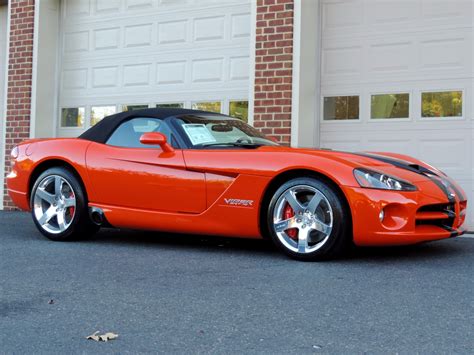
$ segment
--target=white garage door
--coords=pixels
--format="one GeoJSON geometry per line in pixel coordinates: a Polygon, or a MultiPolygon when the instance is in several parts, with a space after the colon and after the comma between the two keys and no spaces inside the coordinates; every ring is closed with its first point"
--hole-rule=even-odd
{"type": "Polygon", "coordinates": [[[371,0],[337,1],[323,0],[321,9],[322,21],[321,113],[320,136],[322,147],[353,151],[369,150],[374,151],[391,151],[411,155],[436,166],[454,178],[463,186],[471,202],[468,217],[470,229],[474,229],[474,215],[472,205],[474,201],[474,124],[472,107],[473,97],[473,45],[472,0],[419,0],[403,1],[395,0],[381,1],[371,0]]]}
{"type": "Polygon", "coordinates": [[[193,107],[231,114],[246,119],[249,90],[250,1],[236,0],[159,0],[67,0],[62,2],[61,17],[61,58],[58,136],[75,136],[109,113],[146,107],[164,106],[193,107]]]}
{"type": "Polygon", "coordinates": [[[0,209],[4,208],[3,207],[4,182],[4,156],[2,152],[4,151],[4,131],[3,133],[5,106],[4,107],[5,100],[5,83],[6,67],[7,35],[7,22],[8,6],[0,6],[0,163],[0,209]]]}

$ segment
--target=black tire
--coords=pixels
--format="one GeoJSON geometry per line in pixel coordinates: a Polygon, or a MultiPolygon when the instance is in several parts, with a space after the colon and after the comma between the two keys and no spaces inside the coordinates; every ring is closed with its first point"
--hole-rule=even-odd
{"type": "MultiPolygon", "coordinates": [[[[286,254],[292,258],[303,261],[320,261],[334,258],[341,255],[350,244],[351,236],[351,221],[350,212],[346,206],[343,198],[338,191],[325,181],[320,179],[307,177],[308,178],[295,178],[288,181],[281,185],[275,192],[269,203],[267,213],[267,229],[270,236],[275,245],[286,254]],[[326,213],[332,216],[332,229],[326,235],[317,231],[312,233],[322,234],[321,245],[315,251],[301,252],[290,249],[291,245],[283,242],[289,238],[287,230],[278,236],[274,224],[275,208],[277,208],[277,201],[281,206],[282,196],[289,191],[297,189],[304,186],[317,190],[315,194],[320,192],[325,198],[323,201],[325,206],[329,203],[331,211],[326,213]]],[[[313,247],[317,247],[318,242],[314,242],[313,247]]],[[[297,233],[301,234],[300,228],[297,233]]],[[[293,238],[299,239],[299,234],[298,236],[293,238]]],[[[310,222],[314,220],[309,219],[310,222]]]]}
{"type": "MultiPolygon", "coordinates": [[[[49,239],[55,241],[72,241],[86,238],[96,233],[100,228],[89,219],[87,199],[84,189],[76,176],[68,169],[61,167],[53,167],[43,172],[36,180],[30,195],[30,204],[33,221],[40,232],[49,239]],[[62,189],[66,185],[66,188],[75,199],[75,204],[74,211],[71,216],[70,211],[64,213],[69,213],[68,227],[62,232],[58,225],[57,232],[51,232],[52,226],[55,217],[51,218],[51,222],[46,223],[46,228],[38,221],[37,212],[39,216],[41,210],[45,210],[50,207],[54,209],[52,204],[48,205],[49,203],[42,199],[40,203],[36,203],[36,212],[35,209],[35,200],[40,184],[44,183],[48,180],[54,179],[60,176],[62,189]]],[[[55,206],[60,204],[55,201],[55,206]]],[[[67,206],[62,209],[67,210],[67,206]]],[[[59,224],[56,218],[56,224],[59,224]]]]}

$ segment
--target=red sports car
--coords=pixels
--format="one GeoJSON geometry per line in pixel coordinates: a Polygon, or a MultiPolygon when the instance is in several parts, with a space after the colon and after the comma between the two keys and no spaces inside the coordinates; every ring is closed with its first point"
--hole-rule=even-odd
{"type": "Polygon", "coordinates": [[[454,181],[432,166],[407,156],[385,153],[353,153],[324,150],[291,148],[278,145],[244,122],[220,114],[182,109],[147,109],[110,115],[76,139],[41,139],[25,141],[13,149],[11,154],[12,168],[7,180],[8,192],[18,207],[32,212],[33,219],[40,232],[52,240],[63,241],[75,239],[95,232],[102,226],[247,238],[269,238],[284,252],[295,259],[316,260],[335,256],[351,243],[364,246],[412,244],[462,235],[467,205],[466,194],[454,181]]]}

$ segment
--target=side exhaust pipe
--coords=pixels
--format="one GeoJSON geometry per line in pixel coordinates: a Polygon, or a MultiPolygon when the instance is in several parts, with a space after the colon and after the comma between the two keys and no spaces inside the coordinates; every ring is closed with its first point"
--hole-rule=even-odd
{"type": "Polygon", "coordinates": [[[103,210],[97,207],[90,207],[89,210],[89,214],[91,221],[95,224],[99,226],[101,226],[104,224],[105,220],[105,218],[103,210]]]}

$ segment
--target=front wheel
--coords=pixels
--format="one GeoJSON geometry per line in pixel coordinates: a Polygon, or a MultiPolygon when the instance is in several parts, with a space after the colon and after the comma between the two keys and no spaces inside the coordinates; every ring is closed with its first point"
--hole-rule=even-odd
{"type": "Polygon", "coordinates": [[[69,170],[59,167],[55,167],[47,170],[38,177],[31,192],[31,204],[32,216],[35,224],[41,233],[51,240],[60,241],[66,241],[85,237],[98,231],[99,228],[90,221],[87,211],[87,201],[82,186],[76,177],[69,170]]]}
{"type": "Polygon", "coordinates": [[[329,184],[324,181],[313,178],[295,178],[283,184],[275,193],[269,204],[267,217],[269,232],[274,243],[284,252],[291,257],[300,260],[321,260],[330,258],[340,254],[348,243],[347,239],[350,232],[350,218],[339,193],[329,184]]]}

